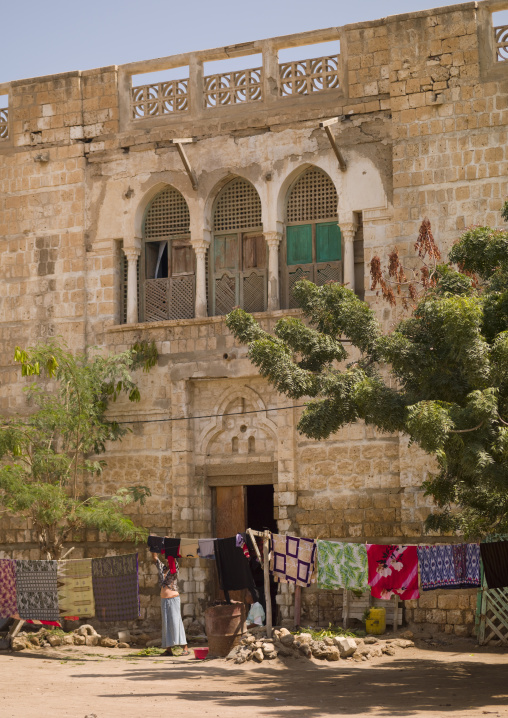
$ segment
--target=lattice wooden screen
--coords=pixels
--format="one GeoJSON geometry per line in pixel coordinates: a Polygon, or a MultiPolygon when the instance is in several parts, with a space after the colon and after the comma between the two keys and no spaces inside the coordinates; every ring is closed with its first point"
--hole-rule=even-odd
{"type": "Polygon", "coordinates": [[[170,280],[170,304],[169,319],[186,319],[194,317],[195,275],[185,275],[183,276],[175,277],[170,280]]]}
{"type": "Polygon", "coordinates": [[[162,191],[154,198],[150,204],[145,217],[144,228],[144,238],[149,239],[181,235],[189,232],[190,218],[188,207],[184,198],[180,192],[171,186],[162,191]]]}
{"type": "Polygon", "coordinates": [[[213,221],[214,231],[224,231],[255,228],[260,227],[262,223],[261,216],[261,204],[259,196],[253,185],[241,178],[236,178],[227,184],[220,193],[216,204],[213,221]]]}
{"type": "Polygon", "coordinates": [[[313,265],[306,265],[305,268],[301,267],[292,268],[288,273],[288,308],[298,308],[299,304],[293,294],[294,286],[298,281],[305,279],[312,281],[314,280],[313,265]]]}
{"type": "Polygon", "coordinates": [[[287,222],[303,222],[337,218],[337,207],[338,199],[335,187],[329,176],[317,168],[308,168],[295,183],[290,192],[287,204],[287,222]]]}
{"type": "Polygon", "coordinates": [[[482,590],[480,623],[478,635],[478,641],[480,645],[485,645],[493,641],[499,640],[504,645],[508,645],[508,588],[490,589],[484,587],[482,590]]]}
{"type": "MultiPolygon", "coordinates": [[[[127,302],[128,280],[128,262],[125,254],[121,250],[120,263],[120,324],[127,324],[127,302]]],[[[139,280],[140,262],[138,257],[137,266],[137,294],[138,306],[139,308],[140,292],[140,284],[139,280]]]]}
{"type": "Polygon", "coordinates": [[[150,322],[165,320],[169,318],[169,304],[168,299],[169,279],[166,278],[162,279],[155,279],[145,280],[145,321],[150,322]]]}
{"type": "Polygon", "coordinates": [[[315,276],[314,280],[316,285],[321,286],[331,281],[334,282],[338,282],[342,281],[342,272],[341,265],[336,264],[332,265],[328,264],[326,265],[318,265],[316,269],[315,276]]]}
{"type": "Polygon", "coordinates": [[[238,303],[237,294],[237,277],[225,273],[220,277],[216,277],[214,281],[214,315],[224,315],[230,313],[238,303]]]}
{"type": "Polygon", "coordinates": [[[250,274],[244,273],[242,280],[242,306],[245,311],[250,312],[261,312],[266,311],[266,272],[262,271],[252,271],[250,274]]]}

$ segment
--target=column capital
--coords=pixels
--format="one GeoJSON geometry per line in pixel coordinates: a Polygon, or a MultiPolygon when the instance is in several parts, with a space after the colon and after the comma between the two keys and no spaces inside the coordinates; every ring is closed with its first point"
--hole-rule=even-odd
{"type": "Polygon", "coordinates": [[[358,224],[351,222],[345,222],[339,224],[341,232],[344,236],[345,239],[350,240],[354,239],[354,236],[358,228],[358,224]]]}
{"type": "Polygon", "coordinates": [[[211,243],[205,239],[192,239],[191,244],[197,257],[198,256],[204,257],[211,243]]]}
{"type": "Polygon", "coordinates": [[[124,248],[123,251],[126,257],[129,262],[133,262],[137,260],[137,259],[140,255],[141,252],[140,248],[134,247],[127,247],[129,248],[124,248]]]}
{"type": "Polygon", "coordinates": [[[275,231],[267,231],[263,233],[265,240],[269,246],[277,247],[280,243],[282,239],[282,233],[275,231]]]}

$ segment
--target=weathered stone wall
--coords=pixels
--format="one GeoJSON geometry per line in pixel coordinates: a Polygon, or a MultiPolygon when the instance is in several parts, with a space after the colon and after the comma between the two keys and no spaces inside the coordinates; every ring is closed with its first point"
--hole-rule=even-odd
{"type": "MultiPolygon", "coordinates": [[[[439,245],[445,253],[463,228],[471,224],[496,224],[507,192],[508,63],[494,63],[489,3],[472,2],[291,38],[290,44],[341,38],[341,90],[320,95],[279,98],[268,80],[263,104],[205,109],[191,102],[190,114],[132,121],[128,104],[129,73],[160,69],[143,65],[101,68],[9,83],[9,138],[0,143],[0,409],[5,415],[23,408],[22,382],[12,360],[14,347],[60,334],[75,352],[93,344],[116,352],[143,338],[157,342],[159,364],[149,375],[139,374],[142,402],[134,408],[122,402],[114,406],[115,417],[123,421],[140,421],[120,444],[109,447],[107,471],[86,490],[112,493],[118,486],[142,483],[153,491],[144,508],[130,507],[134,519],[154,532],[204,537],[213,533],[212,501],[208,473],[226,466],[242,475],[250,464],[274,466],[275,513],[280,531],[306,536],[367,541],[435,541],[422,533],[429,506],[419,487],[433,464],[401,437],[383,435],[361,424],[343,429],[325,442],[312,442],[296,433],[299,409],[285,409],[293,402],[278,396],[259,378],[219,317],[121,326],[120,252],[141,246],[143,214],[151,198],[168,183],[183,192],[191,215],[191,241],[209,241],[214,198],[227,180],[236,174],[250,180],[260,194],[264,232],[284,234],[284,202],[290,184],[306,166],[315,165],[327,172],[337,188],[339,224],[353,227],[360,217],[363,223],[365,296],[387,329],[398,316],[369,290],[368,263],[375,253],[384,261],[394,246],[410,264],[420,220],[428,215],[439,245]],[[342,173],[319,121],[337,115],[341,121],[332,128],[347,162],[347,171],[342,173]],[[188,135],[197,140],[186,149],[199,186],[194,191],[171,139],[188,135]],[[242,418],[246,432],[238,434],[238,421],[217,416],[242,408],[259,412],[242,418]],[[185,417],[210,415],[214,418],[189,421],[168,421],[185,417]],[[256,438],[250,454],[248,436],[256,438]]],[[[472,629],[475,592],[435,592],[405,605],[406,619],[461,634],[472,629]]],[[[201,616],[212,589],[213,565],[184,562],[182,572],[184,616],[201,616]]],[[[37,557],[38,552],[27,521],[0,518],[0,547],[4,555],[37,557]]],[[[325,623],[341,618],[342,594],[304,591],[304,617],[325,623]]],[[[142,617],[157,621],[155,574],[141,548],[142,617]]],[[[75,557],[133,548],[90,532],[76,538],[75,557]]],[[[279,597],[281,618],[292,616],[292,593],[284,586],[279,597]]],[[[260,317],[266,329],[287,312],[275,310],[260,317]]],[[[191,63],[191,83],[199,83],[199,52],[191,63]]],[[[280,37],[263,46],[263,53],[285,45],[280,37]]],[[[168,58],[168,68],[179,60],[168,58]]]]}

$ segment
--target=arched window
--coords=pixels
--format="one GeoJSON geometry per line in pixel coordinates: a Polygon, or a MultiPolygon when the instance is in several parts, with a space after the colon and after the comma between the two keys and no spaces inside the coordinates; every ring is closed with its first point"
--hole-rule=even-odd
{"type": "Polygon", "coordinates": [[[145,216],[143,228],[143,249],[141,257],[140,273],[143,280],[143,290],[141,294],[141,315],[144,321],[149,322],[165,320],[190,318],[194,317],[195,271],[194,253],[190,241],[189,231],[190,219],[187,203],[181,193],[173,187],[167,187],[155,196],[148,206],[145,216]]]}
{"type": "Polygon", "coordinates": [[[228,313],[236,306],[242,306],[246,311],[253,312],[265,311],[267,302],[266,243],[262,233],[261,204],[259,196],[252,184],[241,178],[235,178],[224,186],[217,198],[213,214],[213,242],[211,268],[210,304],[213,315],[223,315],[228,313]]]}
{"type": "Polygon", "coordinates": [[[341,236],[338,224],[337,205],[338,201],[336,189],[329,176],[318,168],[312,167],[303,172],[289,190],[286,207],[286,233],[284,250],[286,270],[283,277],[285,302],[288,308],[298,307],[292,291],[296,282],[302,279],[307,279],[320,286],[329,281],[342,281],[342,265],[341,236]]]}

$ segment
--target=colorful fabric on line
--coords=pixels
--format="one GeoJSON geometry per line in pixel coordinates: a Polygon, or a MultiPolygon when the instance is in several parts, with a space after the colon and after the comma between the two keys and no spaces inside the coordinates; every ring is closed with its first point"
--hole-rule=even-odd
{"type": "Polygon", "coordinates": [[[80,560],[67,560],[59,561],[57,571],[58,600],[60,615],[64,616],[77,614],[81,618],[87,618],[95,616],[95,603],[93,591],[92,572],[92,559],[82,559],[80,560]]]}
{"type": "Polygon", "coordinates": [[[57,582],[57,561],[27,560],[16,560],[17,609],[21,619],[27,619],[57,621],[59,617],[57,582]]]}
{"type": "Polygon", "coordinates": [[[480,547],[485,576],[488,588],[504,588],[508,586],[508,541],[494,541],[496,542],[482,543],[480,547]]]}
{"type": "Polygon", "coordinates": [[[17,606],[16,577],[15,561],[8,559],[0,559],[0,618],[7,618],[16,616],[18,611],[17,606]]]}
{"type": "Polygon", "coordinates": [[[314,576],[316,556],[316,541],[312,539],[300,538],[275,534],[271,534],[271,548],[270,569],[275,578],[280,582],[292,583],[304,587],[309,587],[315,580],[314,576]]]}
{"type": "Polygon", "coordinates": [[[395,594],[404,601],[419,598],[418,581],[418,559],[416,546],[386,545],[367,545],[368,569],[369,584],[371,588],[372,597],[388,600],[395,594]]]}
{"type": "Polygon", "coordinates": [[[334,590],[342,588],[360,590],[364,591],[368,589],[368,571],[367,552],[365,544],[336,542],[317,540],[317,578],[318,588],[334,590]]]}
{"type": "Polygon", "coordinates": [[[242,549],[242,550],[244,554],[247,559],[250,559],[250,554],[245,538],[241,533],[237,533],[236,536],[236,546],[242,549]]]}
{"type": "Polygon", "coordinates": [[[92,559],[92,569],[93,587],[95,602],[95,616],[102,621],[120,621],[133,620],[139,618],[139,593],[138,570],[138,557],[136,553],[126,555],[92,559]]]}
{"type": "Polygon", "coordinates": [[[456,574],[455,567],[453,545],[430,545],[428,546],[418,546],[417,552],[420,568],[420,573],[422,588],[424,591],[433,590],[444,587],[447,588],[458,588],[461,584],[456,574]]]}
{"type": "Polygon", "coordinates": [[[215,559],[215,539],[211,538],[205,539],[198,539],[198,554],[200,558],[215,559]]]}
{"type": "Polygon", "coordinates": [[[461,588],[480,587],[480,549],[479,544],[466,544],[462,543],[453,545],[453,552],[455,572],[456,578],[461,588]]]}
{"type": "Polygon", "coordinates": [[[182,558],[190,557],[193,558],[197,558],[199,549],[198,544],[198,539],[181,538],[179,551],[182,558]]]}

